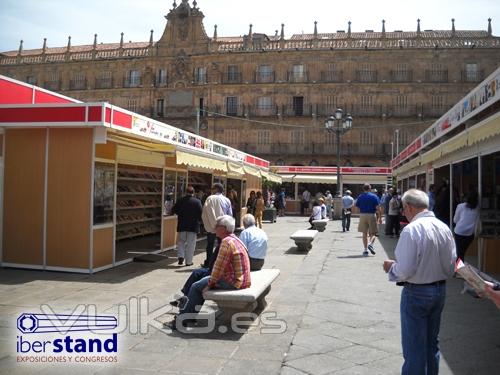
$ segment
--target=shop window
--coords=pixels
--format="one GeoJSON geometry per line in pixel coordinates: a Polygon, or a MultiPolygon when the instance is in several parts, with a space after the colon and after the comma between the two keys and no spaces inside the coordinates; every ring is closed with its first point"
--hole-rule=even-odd
{"type": "Polygon", "coordinates": [[[164,205],[164,213],[163,211],[164,216],[168,216],[173,215],[172,210],[174,204],[179,197],[176,196],[176,171],[171,171],[165,170],[164,189],[164,196],[165,200],[164,205]]]}
{"type": "Polygon", "coordinates": [[[114,165],[102,163],[96,163],[94,170],[94,180],[93,221],[94,226],[97,224],[112,223],[113,221],[114,193],[115,169],[114,165]]]}

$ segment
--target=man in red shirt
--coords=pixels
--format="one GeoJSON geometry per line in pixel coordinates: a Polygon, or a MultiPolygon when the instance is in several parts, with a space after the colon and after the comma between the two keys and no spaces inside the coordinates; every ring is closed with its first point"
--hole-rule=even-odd
{"type": "Polygon", "coordinates": [[[235,221],[233,217],[228,215],[224,215],[217,218],[215,229],[217,237],[221,239],[221,243],[218,255],[212,270],[211,274],[192,284],[187,295],[187,301],[182,307],[177,317],[168,326],[172,329],[177,329],[180,324],[185,325],[185,320],[192,318],[193,314],[200,310],[204,302],[203,292],[211,288],[224,289],[244,289],[250,287],[251,283],[250,276],[250,262],[247,249],[240,239],[234,235],[235,221]]]}

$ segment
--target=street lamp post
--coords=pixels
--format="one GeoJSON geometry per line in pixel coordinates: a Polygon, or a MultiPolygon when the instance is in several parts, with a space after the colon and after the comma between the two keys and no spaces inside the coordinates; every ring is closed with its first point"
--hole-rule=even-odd
{"type": "Polygon", "coordinates": [[[340,150],[341,140],[341,136],[345,133],[351,129],[353,120],[351,115],[347,114],[343,117],[343,109],[338,108],[333,115],[329,116],[325,122],[325,127],[328,132],[332,132],[336,134],[337,154],[337,196],[341,196],[341,176],[340,172],[341,154],[340,150]]]}

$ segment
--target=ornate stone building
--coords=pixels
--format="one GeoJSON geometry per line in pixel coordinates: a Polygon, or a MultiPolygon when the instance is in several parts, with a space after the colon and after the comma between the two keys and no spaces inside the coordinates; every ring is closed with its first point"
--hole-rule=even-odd
{"type": "Polygon", "coordinates": [[[202,135],[270,160],[272,164],[301,165],[336,165],[336,144],[333,133],[326,133],[324,126],[325,119],[338,107],[354,116],[353,128],[342,137],[342,164],[358,166],[386,166],[393,150],[401,150],[429,125],[496,68],[500,60],[500,38],[492,35],[490,19],[486,31],[455,30],[454,20],[450,31],[421,30],[417,19],[416,31],[386,31],[382,20],[381,31],[351,32],[350,22],[347,30],[325,33],[318,32],[316,23],[312,34],[296,34],[286,40],[284,26],[273,35],[254,32],[251,24],[247,34],[242,37],[220,37],[215,26],[212,37],[208,36],[203,25],[204,16],[196,1],[183,0],[178,6],[175,2],[166,17],[167,23],[161,39],[154,41],[152,30],[149,42],[125,43],[123,33],[119,43],[109,44],[98,43],[96,34],[93,45],[72,46],[70,38],[66,47],[49,48],[45,40],[41,49],[24,50],[21,42],[19,50],[0,53],[0,73],[24,81],[86,101],[108,101],[114,104],[194,132],[199,123],[202,135]]]}

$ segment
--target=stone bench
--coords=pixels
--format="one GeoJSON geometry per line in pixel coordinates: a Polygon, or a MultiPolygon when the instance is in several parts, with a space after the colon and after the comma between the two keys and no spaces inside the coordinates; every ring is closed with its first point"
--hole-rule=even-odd
{"type": "Polygon", "coordinates": [[[320,219],[318,220],[313,220],[312,223],[313,227],[320,232],[322,232],[324,231],[329,220],[327,219],[320,219]]]}
{"type": "Polygon", "coordinates": [[[298,230],[291,235],[290,238],[294,240],[296,245],[297,246],[299,251],[309,251],[312,247],[312,242],[316,236],[318,232],[317,230],[298,230]]]}
{"type": "Polygon", "coordinates": [[[216,302],[219,309],[222,313],[221,320],[230,320],[233,314],[240,312],[252,312],[257,309],[261,311],[266,307],[265,297],[270,291],[272,282],[277,278],[280,273],[280,269],[264,269],[251,272],[251,287],[239,290],[232,290],[210,289],[203,294],[205,300],[211,300],[216,302]]]}

